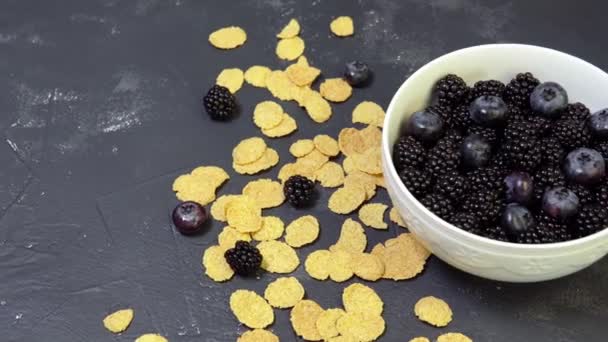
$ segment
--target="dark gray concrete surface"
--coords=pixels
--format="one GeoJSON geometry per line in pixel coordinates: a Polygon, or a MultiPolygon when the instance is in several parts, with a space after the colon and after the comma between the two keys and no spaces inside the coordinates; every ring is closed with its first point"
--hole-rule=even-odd
{"type": "MultiPolygon", "coordinates": [[[[222,68],[261,64],[276,68],[286,66],[274,56],[275,34],[291,17],[299,18],[307,46],[305,55],[328,76],[338,76],[346,59],[368,60],[377,77],[370,87],[357,91],[346,104],[334,105],[334,117],[324,125],[313,124],[293,102],[284,105],[301,127],[293,136],[269,142],[281,153],[282,163],[290,159],[286,150],[292,141],[324,132],[334,135],[349,123],[351,110],[360,100],[371,99],[386,106],[395,90],[413,71],[431,59],[458,48],[491,42],[521,42],[549,46],[581,57],[608,70],[604,23],[608,5],[599,1],[526,1],[434,0],[382,1],[277,0],[251,1],[137,0],[54,1],[0,0],[0,289],[0,341],[130,341],[144,332],[159,332],[173,341],[234,341],[243,330],[228,309],[228,295],[237,288],[262,289],[276,276],[266,274],[254,280],[235,279],[225,284],[215,284],[203,276],[200,260],[203,249],[214,242],[221,223],[212,223],[207,234],[187,238],[173,232],[167,215],[176,202],[169,187],[175,175],[201,164],[219,165],[231,171],[232,178],[218,193],[237,192],[251,178],[234,175],[229,154],[238,140],[258,133],[249,117],[255,103],[271,97],[266,91],[246,86],[237,94],[244,113],[234,123],[215,123],[201,113],[201,98],[222,68]],[[247,45],[229,52],[215,50],[206,41],[211,30],[228,25],[240,25],[248,31],[247,45]],[[115,337],[103,329],[101,321],[106,314],[119,307],[134,307],[136,319],[126,333],[115,337]],[[330,37],[327,24],[336,15],[350,15],[355,19],[356,36],[342,40],[330,37]]],[[[522,285],[491,282],[461,273],[432,258],[424,274],[414,280],[401,282],[382,281],[371,285],[384,298],[387,329],[382,341],[406,341],[419,334],[433,339],[444,331],[461,331],[477,341],[574,341],[599,342],[608,340],[608,262],[607,258],[576,275],[546,283],[522,285]],[[411,308],[419,297],[432,294],[446,299],[452,306],[456,317],[447,329],[435,329],[414,319],[411,308]]],[[[323,192],[318,205],[310,211],[322,220],[321,240],[298,251],[302,260],[311,250],[329,246],[336,238],[343,218],[326,211],[327,192],[323,192]]],[[[307,296],[327,307],[338,306],[344,284],[312,281],[300,267],[295,273],[307,289],[307,296]]],[[[296,341],[286,311],[277,310],[273,330],[285,341],[296,341]]],[[[388,232],[369,232],[370,245],[400,232],[393,226],[388,232]]],[[[302,213],[285,206],[270,211],[288,221],[302,213]]],[[[378,200],[387,200],[386,192],[380,191],[378,200]]],[[[276,177],[278,167],[265,174],[276,177]]]]}

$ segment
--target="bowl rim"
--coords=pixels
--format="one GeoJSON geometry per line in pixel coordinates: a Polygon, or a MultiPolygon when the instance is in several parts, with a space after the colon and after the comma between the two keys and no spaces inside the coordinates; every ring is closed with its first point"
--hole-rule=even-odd
{"type": "MultiPolygon", "coordinates": [[[[390,177],[397,180],[398,191],[404,194],[413,205],[427,214],[443,222],[445,225],[439,225],[439,230],[447,230],[454,234],[467,238],[481,244],[485,244],[489,247],[496,247],[504,249],[535,250],[555,250],[565,248],[576,248],[596,240],[608,238],[608,227],[601,231],[587,236],[568,241],[540,244],[522,244],[511,242],[506,242],[495,240],[477,235],[466,231],[455,226],[431,212],[416,199],[399,179],[398,174],[394,166],[392,158],[391,147],[389,143],[388,129],[384,129],[382,133],[382,151],[387,158],[390,177]]],[[[404,91],[410,80],[422,74],[435,65],[448,58],[461,54],[477,50],[496,49],[507,49],[514,48],[540,50],[546,53],[560,55],[603,74],[608,78],[608,74],[598,67],[576,56],[553,49],[534,45],[509,43],[503,44],[488,44],[473,46],[456,50],[440,56],[425,64],[405,79],[393,96],[387,109],[384,123],[384,127],[388,126],[389,120],[395,113],[395,108],[398,96],[404,91]]]]}

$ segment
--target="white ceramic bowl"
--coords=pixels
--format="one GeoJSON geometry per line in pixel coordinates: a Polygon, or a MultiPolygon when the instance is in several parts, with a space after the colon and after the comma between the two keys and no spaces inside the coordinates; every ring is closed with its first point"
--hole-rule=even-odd
{"type": "Polygon", "coordinates": [[[507,44],[477,46],[456,51],[435,59],[418,70],[404,82],[392,99],[387,111],[382,140],[383,168],[389,194],[410,230],[433,254],[454,267],[478,276],[495,280],[515,282],[534,282],[557,278],[579,271],[608,254],[608,229],[581,239],[566,242],[540,245],[528,245],[500,242],[474,235],[458,228],[439,218],[419,203],[400,181],[392,160],[392,148],[399,135],[403,124],[412,112],[422,109],[428,104],[433,83],[448,73],[459,74],[469,85],[481,79],[497,79],[506,83],[519,72],[530,71],[540,80],[559,82],[568,91],[570,102],[579,101],[585,103],[592,111],[608,107],[608,73],[576,57],[550,49],[527,45],[507,44]]]}

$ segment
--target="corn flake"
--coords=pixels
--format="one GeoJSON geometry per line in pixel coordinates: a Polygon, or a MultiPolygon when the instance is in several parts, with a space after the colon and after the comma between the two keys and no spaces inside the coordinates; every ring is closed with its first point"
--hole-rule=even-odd
{"type": "Polygon", "coordinates": [[[210,212],[213,218],[218,221],[225,222],[226,220],[226,206],[230,201],[239,195],[223,195],[214,201],[211,207],[210,212]]]}
{"type": "Polygon", "coordinates": [[[314,174],[314,170],[304,170],[294,163],[288,163],[283,165],[278,174],[277,178],[279,178],[283,183],[293,175],[298,175],[303,176],[313,181],[316,179],[314,174]]]}
{"type": "Polygon", "coordinates": [[[343,305],[347,313],[366,313],[379,316],[382,314],[384,304],[382,300],[373,289],[365,285],[357,283],[354,283],[344,289],[342,296],[343,305]]]}
{"type": "Polygon", "coordinates": [[[222,28],[215,31],[210,34],[208,39],[211,44],[215,47],[221,49],[232,49],[244,44],[247,38],[246,32],[242,28],[234,26],[222,28]]]}
{"type": "Polygon", "coordinates": [[[287,75],[284,71],[280,70],[275,70],[268,74],[266,81],[266,86],[273,96],[281,100],[286,101],[293,100],[292,92],[294,92],[294,88],[299,88],[294,84],[292,83],[287,75]]]}
{"type": "Polygon", "coordinates": [[[364,143],[362,147],[358,152],[362,153],[371,148],[377,148],[381,146],[382,135],[382,131],[377,127],[370,125],[360,131],[360,135],[364,143]]]}
{"type": "Polygon", "coordinates": [[[357,341],[351,337],[339,335],[340,336],[333,337],[329,339],[328,338],[328,342],[359,342],[357,341]]]}
{"type": "Polygon", "coordinates": [[[362,136],[360,131],[355,128],[345,128],[340,131],[338,138],[339,147],[342,153],[347,156],[351,156],[355,154],[365,152],[365,143],[362,136]]]}
{"type": "Polygon", "coordinates": [[[447,333],[439,336],[436,341],[439,342],[473,342],[473,340],[466,336],[460,333],[447,333]]]}
{"type": "Polygon", "coordinates": [[[305,45],[304,40],[296,35],[295,37],[282,39],[278,41],[276,48],[276,55],[281,59],[291,61],[296,59],[304,53],[305,45]]]}
{"type": "Polygon", "coordinates": [[[244,78],[246,82],[256,87],[265,88],[266,86],[266,79],[272,71],[270,68],[264,66],[254,65],[247,69],[244,74],[244,78]]]}
{"type": "Polygon", "coordinates": [[[279,342],[279,338],[276,335],[269,331],[261,329],[254,329],[256,330],[245,331],[237,340],[237,342],[279,342]]]}
{"type": "Polygon", "coordinates": [[[289,151],[293,156],[297,158],[302,157],[308,154],[314,150],[315,149],[315,145],[312,139],[300,139],[295,142],[290,146],[289,151]]]}
{"type": "Polygon", "coordinates": [[[396,208],[395,209],[394,207],[390,209],[389,214],[389,219],[401,227],[407,228],[401,216],[398,212],[396,208]]]}
{"type": "Polygon", "coordinates": [[[228,68],[230,69],[225,69],[221,71],[216,80],[216,84],[223,86],[229,89],[230,92],[234,94],[242,87],[244,80],[244,74],[242,70],[237,68],[228,68]]]}
{"type": "Polygon", "coordinates": [[[397,280],[411,279],[423,271],[426,260],[431,254],[408,233],[402,233],[397,238],[389,239],[384,244],[378,244],[372,249],[371,253],[377,256],[383,261],[385,268],[385,272],[382,278],[397,280]]]}
{"type": "Polygon", "coordinates": [[[332,256],[331,252],[327,250],[318,250],[309,254],[305,262],[305,269],[308,274],[313,278],[319,280],[326,280],[329,276],[329,270],[328,265],[332,256]]]}
{"type": "Polygon", "coordinates": [[[248,183],[243,189],[242,193],[255,201],[260,208],[265,209],[280,206],[285,201],[285,197],[281,183],[267,179],[258,179],[248,183]]]}
{"type": "Polygon", "coordinates": [[[258,244],[257,247],[262,255],[263,259],[261,266],[261,268],[269,272],[276,273],[291,273],[298,267],[300,262],[296,252],[292,247],[283,242],[272,240],[268,241],[263,241],[258,244]]]}
{"type": "Polygon", "coordinates": [[[335,191],[330,197],[328,202],[328,206],[331,211],[338,214],[347,214],[352,212],[358,208],[366,199],[366,193],[365,189],[360,186],[355,184],[347,185],[345,183],[345,186],[335,191]]]}
{"type": "Polygon", "coordinates": [[[253,329],[262,329],[273,323],[274,319],[274,313],[272,307],[268,304],[264,298],[252,291],[244,290],[237,290],[230,295],[230,307],[233,313],[239,322],[253,329]]]}
{"type": "Polygon", "coordinates": [[[277,38],[284,39],[288,38],[292,38],[299,35],[300,31],[300,26],[297,20],[295,19],[291,19],[285,27],[277,34],[277,38]]]}
{"type": "Polygon", "coordinates": [[[258,127],[262,129],[270,129],[275,127],[279,125],[283,119],[283,109],[280,105],[275,102],[271,101],[264,101],[257,104],[254,110],[253,117],[254,124],[258,127]]]}
{"type": "Polygon", "coordinates": [[[233,278],[234,272],[230,267],[226,261],[224,255],[226,249],[221,246],[211,246],[205,250],[202,260],[202,263],[205,269],[205,274],[214,281],[219,282],[223,282],[233,278]]]}
{"type": "Polygon", "coordinates": [[[319,221],[313,216],[307,215],[299,218],[291,222],[285,229],[285,242],[292,247],[297,248],[314,242],[319,237],[319,221]]]}
{"type": "Polygon", "coordinates": [[[204,206],[215,200],[215,192],[217,187],[214,185],[213,181],[207,178],[195,176],[191,174],[184,174],[175,179],[172,187],[175,192],[178,199],[182,201],[194,201],[204,206]]]}
{"type": "Polygon", "coordinates": [[[311,152],[303,157],[297,159],[295,164],[297,169],[301,169],[306,173],[313,173],[317,170],[321,168],[324,164],[328,162],[329,158],[327,156],[315,149],[311,152]]]}
{"type": "Polygon", "coordinates": [[[331,258],[328,265],[329,271],[329,278],[336,282],[343,282],[349,280],[354,275],[352,261],[352,257],[350,253],[339,250],[331,253],[331,258]]]}
{"type": "Polygon", "coordinates": [[[367,243],[367,239],[364,231],[362,226],[358,222],[349,218],[344,221],[342,225],[340,235],[337,242],[334,245],[330,246],[330,251],[334,252],[340,250],[348,253],[355,254],[361,253],[365,250],[367,243]]]}
{"type": "Polygon", "coordinates": [[[350,36],[354,34],[354,26],[352,18],[347,16],[341,16],[334,19],[330,24],[330,29],[332,33],[339,37],[343,37],[350,36]]]}
{"type": "Polygon", "coordinates": [[[345,176],[341,166],[334,162],[328,162],[315,171],[315,178],[320,182],[323,187],[328,187],[330,188],[337,187],[343,184],[345,176]]]}
{"type": "Polygon", "coordinates": [[[377,256],[372,254],[366,253],[353,254],[353,270],[355,275],[360,278],[369,281],[376,281],[380,279],[384,275],[385,269],[384,264],[381,259],[377,256]]]}
{"type": "Polygon", "coordinates": [[[265,291],[264,296],[270,305],[276,308],[290,308],[294,306],[303,299],[305,292],[304,288],[298,280],[294,277],[283,277],[275,280],[268,285],[265,291]]]}
{"type": "Polygon", "coordinates": [[[305,108],[308,114],[312,120],[318,123],[322,123],[326,121],[331,117],[332,113],[332,109],[330,105],[318,92],[311,90],[305,94],[305,96],[302,101],[305,108]]]}
{"type": "Polygon", "coordinates": [[[302,87],[306,86],[310,86],[320,74],[321,70],[317,68],[305,65],[299,63],[295,63],[287,67],[285,71],[291,82],[296,85],[302,87]]]}
{"type": "Polygon", "coordinates": [[[412,339],[408,342],[431,342],[428,338],[424,337],[416,337],[412,339]]]}
{"type": "Polygon", "coordinates": [[[330,101],[335,102],[343,102],[347,100],[352,94],[352,88],[347,82],[340,78],[332,78],[330,79],[326,79],[320,86],[320,93],[322,97],[330,101]]]}
{"type": "Polygon", "coordinates": [[[233,227],[238,231],[244,233],[251,233],[260,230],[262,226],[262,222],[261,209],[254,200],[246,196],[240,196],[230,201],[226,206],[226,216],[228,224],[233,227]]]}
{"type": "Polygon", "coordinates": [[[320,341],[322,338],[317,329],[316,322],[319,317],[324,311],[318,304],[311,300],[301,300],[291,309],[290,319],[292,326],[296,334],[306,340],[311,341],[320,341]]]}
{"type": "Polygon", "coordinates": [[[283,235],[284,229],[284,223],[280,218],[272,216],[268,216],[262,218],[262,228],[257,231],[252,233],[251,236],[254,240],[261,241],[275,240],[279,238],[283,235]]]}
{"type": "Polygon", "coordinates": [[[415,314],[420,320],[437,327],[445,327],[452,321],[452,311],[448,304],[443,300],[432,296],[428,296],[420,299],[415,305],[414,310],[415,314]]]}
{"type": "Polygon", "coordinates": [[[133,309],[122,309],[108,315],[103,319],[103,324],[106,329],[113,333],[120,333],[126,330],[131,323],[133,319],[134,313],[133,309]]]}
{"type": "MultiPolygon", "coordinates": [[[[297,104],[301,107],[305,107],[305,102],[309,97],[313,96],[317,96],[317,93],[317,92],[311,89],[310,86],[299,86],[293,85],[290,90],[292,99],[297,102],[297,104]]],[[[319,95],[318,95],[319,98],[321,96],[319,95]]]]}
{"type": "Polygon", "coordinates": [[[381,316],[358,312],[348,312],[337,321],[337,329],[341,335],[349,337],[354,340],[364,342],[374,341],[380,337],[384,333],[385,327],[385,321],[381,316]]]}
{"type": "Polygon", "coordinates": [[[344,310],[337,308],[328,309],[321,313],[318,318],[316,322],[317,331],[324,340],[328,340],[339,335],[339,333],[336,327],[337,320],[345,314],[344,310]]]}
{"type": "Polygon", "coordinates": [[[361,154],[356,154],[352,155],[353,161],[355,165],[359,170],[369,174],[377,175],[382,174],[382,170],[381,151],[380,147],[371,147],[365,151],[361,154]]]}
{"type": "Polygon", "coordinates": [[[218,236],[218,241],[219,245],[225,249],[235,248],[234,247],[237,241],[251,241],[251,237],[249,233],[244,233],[240,232],[234,228],[229,226],[225,226],[222,231],[218,236]]]}
{"type": "Polygon", "coordinates": [[[358,170],[355,165],[352,157],[346,156],[343,161],[343,164],[342,164],[344,171],[348,174],[355,172],[357,170],[358,170]]]}
{"type": "Polygon", "coordinates": [[[362,187],[365,191],[366,199],[371,199],[375,195],[376,191],[376,181],[375,177],[359,170],[355,170],[350,173],[345,177],[344,184],[346,186],[357,186],[362,187]]]}
{"type": "Polygon", "coordinates": [[[252,163],[260,159],[263,155],[267,149],[267,146],[263,139],[258,137],[252,137],[243,140],[237,144],[237,146],[232,150],[233,163],[243,165],[252,163]]]}
{"type": "Polygon", "coordinates": [[[229,176],[222,168],[214,166],[201,166],[192,170],[191,175],[198,177],[204,178],[209,181],[212,186],[217,188],[221,185],[227,180],[229,179],[229,176]]]}
{"type": "Polygon", "coordinates": [[[328,135],[321,134],[314,137],[313,141],[317,150],[326,155],[330,157],[337,156],[340,152],[339,146],[337,141],[328,135]]]}
{"type": "Polygon", "coordinates": [[[384,221],[384,214],[388,206],[384,204],[380,203],[369,203],[363,205],[359,210],[359,219],[366,225],[373,228],[378,229],[388,229],[388,225],[384,221]]]}
{"type": "Polygon", "coordinates": [[[276,165],[279,161],[279,156],[275,149],[267,148],[261,158],[252,163],[240,165],[240,164],[233,163],[233,167],[235,171],[241,174],[255,174],[262,171],[270,168],[276,165]]]}
{"type": "Polygon", "coordinates": [[[139,336],[136,340],[135,338],[135,342],[168,342],[168,340],[164,337],[158,334],[154,334],[148,333],[150,334],[146,334],[139,336]]]}
{"type": "Polygon", "coordinates": [[[287,113],[283,113],[283,117],[279,125],[269,129],[262,129],[262,133],[267,136],[272,138],[281,137],[288,135],[294,132],[297,128],[297,124],[295,120],[287,113]]]}
{"type": "Polygon", "coordinates": [[[357,105],[354,109],[352,113],[352,123],[360,123],[377,126],[378,127],[383,127],[385,113],[381,106],[373,102],[369,101],[363,101],[357,105]]]}

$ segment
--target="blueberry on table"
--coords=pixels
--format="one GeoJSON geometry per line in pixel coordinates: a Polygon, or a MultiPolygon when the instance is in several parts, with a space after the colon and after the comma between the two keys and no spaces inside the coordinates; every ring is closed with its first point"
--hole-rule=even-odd
{"type": "Polygon", "coordinates": [[[542,203],[542,208],[545,213],[551,217],[564,221],[577,213],[580,201],[577,195],[572,191],[564,187],[556,187],[546,191],[543,196],[542,203]]]}
{"type": "Polygon", "coordinates": [[[172,212],[172,219],[175,226],[178,231],[183,234],[188,235],[196,233],[200,230],[208,218],[207,212],[204,207],[197,203],[192,201],[179,203],[172,212]]]}
{"type": "Polygon", "coordinates": [[[469,108],[469,113],[472,120],[481,125],[490,127],[498,125],[505,121],[509,110],[507,105],[502,98],[495,96],[485,95],[477,98],[472,102],[469,108]]]}
{"type": "Polygon", "coordinates": [[[598,151],[587,148],[579,148],[569,153],[565,159],[564,172],[569,179],[579,184],[595,184],[601,181],[605,177],[606,169],[605,161],[603,157],[598,151]]]}
{"type": "Polygon", "coordinates": [[[592,132],[596,137],[601,138],[608,138],[608,108],[594,113],[589,117],[589,126],[592,132]]]}
{"type": "Polygon", "coordinates": [[[508,236],[515,237],[523,234],[528,231],[532,230],[536,225],[534,217],[532,213],[525,207],[518,204],[513,204],[513,203],[506,206],[503,213],[501,220],[501,225],[504,229],[508,236]]]}
{"type": "Polygon", "coordinates": [[[530,107],[535,111],[546,117],[555,118],[561,114],[560,110],[564,109],[568,103],[568,95],[565,89],[560,85],[554,82],[545,82],[536,87],[530,96],[530,107]]]}
{"type": "Polygon", "coordinates": [[[472,134],[465,138],[461,146],[461,153],[463,161],[466,165],[470,167],[477,168],[484,166],[490,161],[491,155],[491,146],[485,139],[480,136],[476,134],[472,134]]]}
{"type": "Polygon", "coordinates": [[[428,111],[419,111],[412,114],[407,123],[406,132],[421,142],[433,142],[440,138],[443,132],[444,124],[443,119],[436,113],[428,111]]]}
{"type": "Polygon", "coordinates": [[[347,62],[345,69],[344,76],[346,80],[350,85],[354,87],[363,86],[368,81],[371,74],[369,67],[366,63],[358,61],[353,61],[348,63],[347,62]]]}
{"type": "Polygon", "coordinates": [[[534,193],[533,182],[532,177],[528,173],[524,172],[514,172],[505,177],[504,181],[505,189],[505,195],[507,202],[512,203],[526,204],[530,202],[532,198],[534,193]]]}

